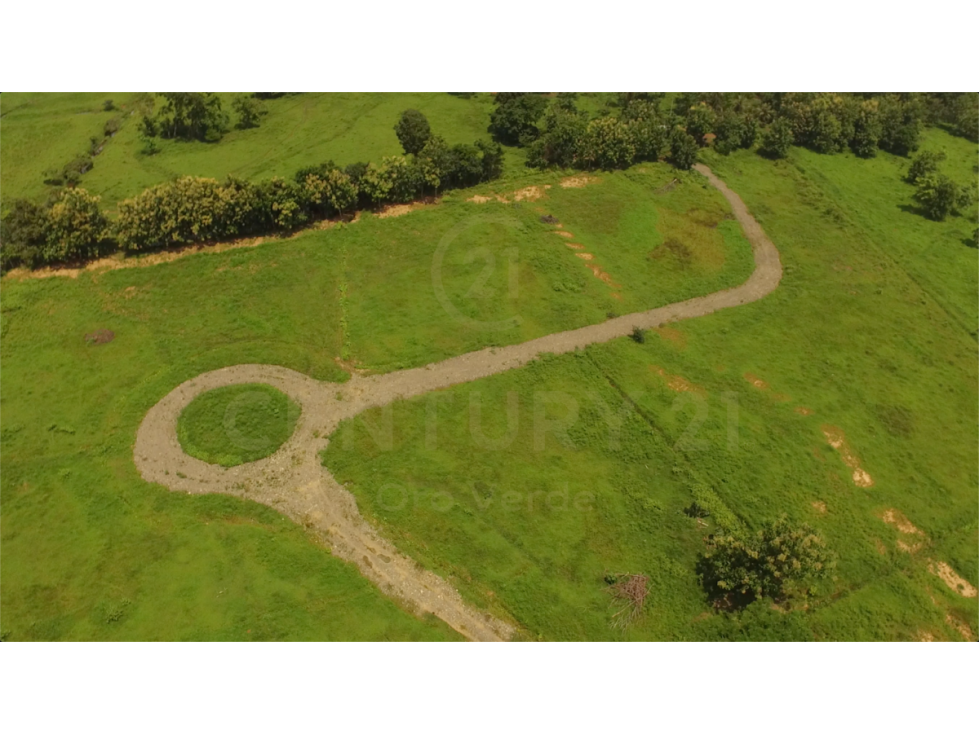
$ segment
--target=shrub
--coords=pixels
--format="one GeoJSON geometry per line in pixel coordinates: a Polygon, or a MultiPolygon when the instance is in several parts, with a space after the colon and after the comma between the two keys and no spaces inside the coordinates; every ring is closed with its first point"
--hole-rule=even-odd
{"type": "Polygon", "coordinates": [[[100,197],[92,195],[83,189],[65,189],[59,198],[49,211],[44,256],[45,262],[56,262],[75,261],[95,258],[100,255],[108,239],[109,230],[108,221],[98,204],[100,197]]]}
{"type": "Polygon", "coordinates": [[[979,142],[979,94],[973,93],[967,93],[960,96],[956,102],[953,127],[954,131],[959,135],[973,142],[979,142]]]}
{"type": "Polygon", "coordinates": [[[528,165],[539,168],[545,168],[553,166],[562,167],[572,167],[578,160],[580,146],[587,133],[588,124],[586,118],[574,110],[556,105],[550,109],[545,117],[543,133],[532,145],[528,157],[528,165]]]}
{"type": "Polygon", "coordinates": [[[111,137],[115,135],[121,127],[122,119],[117,117],[114,117],[105,122],[103,130],[104,137],[111,137]]]}
{"type": "Polygon", "coordinates": [[[613,117],[601,117],[588,123],[586,134],[579,144],[579,154],[585,166],[606,169],[625,168],[632,164],[636,154],[633,138],[628,124],[613,117]]]}
{"type": "Polygon", "coordinates": [[[946,154],[942,151],[921,151],[912,161],[905,179],[908,183],[917,184],[920,179],[927,175],[937,172],[939,164],[946,159],[946,154]]]}
{"type": "Polygon", "coordinates": [[[13,201],[9,209],[0,222],[0,267],[3,271],[22,265],[32,268],[44,263],[44,247],[47,240],[48,214],[46,209],[28,200],[18,199],[13,201]]]}
{"type": "Polygon", "coordinates": [[[376,206],[388,203],[408,203],[418,196],[424,186],[424,177],[419,167],[410,162],[405,157],[385,157],[379,165],[369,164],[360,181],[360,188],[372,205],[376,206]]]}
{"type": "Polygon", "coordinates": [[[107,112],[112,111],[116,109],[114,105],[113,100],[108,99],[103,102],[103,111],[107,112]]]}
{"type": "Polygon", "coordinates": [[[471,186],[480,182],[483,178],[483,162],[481,153],[478,147],[471,145],[459,144],[452,147],[449,151],[449,170],[446,183],[446,187],[458,188],[471,186]]]}
{"type": "Polygon", "coordinates": [[[499,144],[481,140],[475,142],[475,147],[480,151],[482,159],[483,176],[481,180],[486,181],[498,178],[502,175],[504,153],[499,144]]]}
{"type": "Polygon", "coordinates": [[[237,129],[246,129],[258,127],[260,118],[267,113],[261,101],[253,95],[237,95],[233,101],[232,106],[238,117],[238,121],[236,125],[237,129]]]}
{"type": "Polygon", "coordinates": [[[879,99],[879,110],[881,126],[881,133],[879,143],[880,148],[899,155],[908,155],[918,149],[923,111],[921,104],[913,97],[903,99],[897,95],[885,95],[879,99]]]}
{"type": "Polygon", "coordinates": [[[634,327],[630,335],[630,338],[637,343],[641,344],[645,342],[645,331],[638,326],[634,326],[634,327]]]}
{"type": "Polygon", "coordinates": [[[221,195],[220,184],[214,179],[194,177],[182,177],[173,181],[150,188],[138,195],[119,204],[116,233],[120,246],[128,252],[200,242],[228,236],[226,222],[228,218],[226,198],[221,195]]]}
{"type": "Polygon", "coordinates": [[[436,194],[442,187],[446,186],[451,175],[452,156],[449,148],[441,136],[431,136],[417,156],[417,164],[424,182],[424,185],[434,190],[436,194]]]}
{"type": "Polygon", "coordinates": [[[325,178],[331,171],[339,168],[332,160],[315,165],[302,167],[296,173],[293,180],[298,184],[303,184],[311,174],[320,178],[325,178]]]}
{"type": "Polygon", "coordinates": [[[957,208],[957,204],[961,201],[959,186],[946,175],[931,172],[920,177],[917,182],[917,189],[914,195],[914,199],[922,208],[928,218],[938,221],[942,221],[957,208]]]}
{"type": "Polygon", "coordinates": [[[780,159],[786,157],[794,140],[793,128],[791,123],[786,117],[780,117],[775,119],[762,138],[761,150],[762,154],[774,159],[780,159]]]}
{"type": "Polygon", "coordinates": [[[213,93],[162,93],[165,103],[154,120],[154,128],[162,137],[210,142],[215,142],[221,138],[227,128],[228,121],[218,96],[213,93]]]}
{"type": "Polygon", "coordinates": [[[698,560],[697,571],[710,598],[725,600],[737,607],[743,606],[758,598],[767,597],[776,601],[781,601],[797,593],[810,591],[808,585],[818,579],[827,577],[835,565],[835,558],[825,548],[823,540],[808,526],[792,527],[784,516],[752,534],[738,532],[710,537],[705,551],[698,560]]]}
{"type": "Polygon", "coordinates": [[[309,175],[303,185],[304,191],[304,198],[311,212],[320,217],[327,217],[345,213],[356,205],[358,197],[358,189],[347,174],[337,169],[333,169],[327,172],[324,177],[313,174],[309,175]]]}

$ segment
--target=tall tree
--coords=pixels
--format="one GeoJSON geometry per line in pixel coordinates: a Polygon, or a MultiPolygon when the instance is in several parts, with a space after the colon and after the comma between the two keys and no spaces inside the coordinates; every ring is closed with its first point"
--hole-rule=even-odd
{"type": "Polygon", "coordinates": [[[394,128],[397,136],[406,154],[416,154],[420,152],[431,136],[431,130],[426,117],[419,111],[409,108],[402,113],[394,128]]]}

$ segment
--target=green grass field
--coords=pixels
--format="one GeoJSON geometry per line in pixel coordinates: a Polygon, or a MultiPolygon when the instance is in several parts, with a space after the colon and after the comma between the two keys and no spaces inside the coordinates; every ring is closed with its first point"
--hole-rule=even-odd
{"type": "MultiPolygon", "coordinates": [[[[395,406],[395,447],[382,453],[356,420],[345,423],[326,455],[326,464],[403,551],[453,580],[469,599],[516,620],[531,639],[666,639],[737,638],[744,623],[750,635],[826,639],[912,639],[923,633],[956,640],[946,614],[976,629],[977,601],[960,597],[927,571],[928,558],[947,562],[975,586],[977,575],[977,412],[975,318],[976,252],[962,242],[973,221],[931,222],[908,210],[911,187],[898,180],[905,162],[885,154],[870,162],[797,150],[788,161],[775,164],[747,152],[708,161],[739,192],[781,250],[786,275],[778,291],[760,302],[681,324],[641,345],[623,340],[452,389],[440,414],[437,451],[425,443],[426,398],[395,406]],[[715,504],[750,527],[783,512],[818,529],[841,559],[836,579],[807,611],[731,622],[710,614],[694,573],[694,559],[706,531],[681,510],[706,492],[715,504]],[[654,585],[643,622],[623,633],[613,630],[602,576],[609,572],[647,572],[654,585]],[[534,449],[533,398],[542,391],[562,391],[580,408],[569,442],[534,449]],[[519,433],[507,451],[481,449],[470,436],[470,400],[481,400],[484,433],[494,439],[507,434],[506,393],[519,395],[519,433]],[[822,432],[824,425],[840,428],[875,486],[858,487],[822,432]],[[924,546],[913,555],[897,550],[903,535],[879,518],[888,508],[903,512],[924,534],[924,546]],[[613,449],[601,404],[617,409],[624,393],[636,402],[613,449]],[[666,380],[676,374],[703,390],[703,400],[670,390],[666,380]],[[401,485],[412,499],[402,506],[376,490],[389,484],[401,485]],[[737,402],[737,448],[728,438],[732,398],[737,402]],[[588,510],[574,509],[578,497],[592,496],[588,510]],[[766,390],[748,383],[745,373],[767,382],[766,390]]],[[[964,142],[932,130],[925,143],[970,153],[964,142]]]]}
{"type": "Polygon", "coordinates": [[[214,389],[199,395],[181,412],[177,428],[178,440],[186,453],[201,460],[226,467],[235,466],[267,457],[280,448],[292,434],[301,411],[298,405],[283,393],[267,385],[257,384],[245,384],[214,389]]]}
{"type": "MultiPolygon", "coordinates": [[[[332,159],[341,166],[403,153],[393,128],[402,110],[416,108],[427,116],[434,132],[443,136],[449,144],[491,139],[487,129],[492,108],[492,96],[484,94],[467,99],[445,94],[358,94],[323,93],[286,96],[264,102],[268,112],[256,129],[230,130],[219,143],[159,140],[160,152],[151,156],[142,155],[137,123],[140,115],[134,114],[94,160],[93,169],[84,175],[80,185],[103,198],[102,205],[111,210],[119,202],[149,187],[185,174],[223,179],[227,174],[254,180],[279,176],[290,179],[300,167],[332,159]]],[[[133,95],[106,93],[66,95],[5,93],[0,98],[4,143],[0,165],[4,200],[20,197],[36,198],[44,196],[43,169],[62,166],[87,149],[90,137],[99,134],[106,120],[120,113],[102,113],[102,102],[109,98],[123,106],[133,95]]],[[[519,149],[508,149],[508,162],[517,169],[524,158],[519,149]]],[[[222,94],[223,108],[235,119],[230,105],[234,95],[222,94]]]]}
{"type": "MultiPolygon", "coordinates": [[[[786,274],[778,291],[759,302],[649,334],[644,345],[625,339],[446,391],[436,450],[425,444],[426,398],[395,404],[395,449],[381,453],[355,419],[336,435],[324,460],[399,549],[450,579],[466,598],[515,621],[527,639],[909,639],[923,633],[956,640],[946,614],[977,629],[977,600],[959,597],[927,571],[928,559],[946,562],[975,586],[979,574],[977,484],[976,250],[964,243],[975,221],[930,222],[911,210],[912,187],[900,180],[908,161],[884,154],[871,161],[794,149],[788,161],[773,163],[749,152],[704,157],[756,215],[781,252],[786,274]],[[681,512],[696,497],[712,504],[710,523],[727,514],[750,527],[781,512],[817,527],[840,558],[837,577],[808,609],[785,614],[755,604],[739,619],[710,612],[692,569],[707,529],[681,512]],[[646,616],[626,632],[611,629],[605,572],[647,572],[654,584],[646,616]],[[559,391],[578,403],[579,416],[565,445],[550,435],[539,452],[533,443],[534,394],[559,391]],[[469,400],[482,400],[483,432],[491,439],[505,434],[507,392],[519,397],[519,434],[507,451],[480,450],[469,434],[469,400]],[[820,430],[825,424],[840,428],[875,486],[859,488],[820,430]],[[893,507],[922,529],[924,546],[912,555],[896,549],[903,536],[878,516],[893,507]],[[624,393],[636,402],[611,446],[602,403],[617,411],[624,393]],[[375,491],[388,482],[408,489],[411,501],[399,511],[375,491]],[[703,392],[673,392],[678,375],[703,392]],[[736,396],[737,444],[728,438],[736,396]],[[745,372],[768,383],[765,391],[748,384],[745,372]]],[[[380,373],[415,366],[487,346],[509,344],[717,290],[743,281],[751,271],[750,249],[720,196],[691,173],[666,192],[675,172],[663,163],[602,175],[583,188],[561,188],[558,174],[529,174],[511,149],[504,179],[395,219],[363,214],[361,221],[248,248],[191,255],[167,264],[0,283],[3,364],[0,604],[4,639],[458,639],[439,619],[416,619],[270,508],[226,497],[178,495],[142,481],[132,462],[132,441],[145,412],[178,384],[205,371],[240,363],[280,364],[321,380],[346,381],[350,364],[380,373]],[[466,202],[467,198],[550,184],[543,198],[511,204],[466,202]],[[84,337],[99,328],[116,332],[109,344],[89,345],[84,337]],[[557,216],[568,239],[539,217],[557,216]],[[614,286],[594,277],[587,265],[599,266],[614,286]],[[442,250],[441,275],[433,276],[433,261],[442,250]]],[[[329,157],[343,163],[400,152],[391,126],[402,108],[416,105],[451,143],[488,136],[489,97],[310,95],[274,100],[259,129],[232,132],[218,145],[165,143],[159,155],[141,161],[133,125],[126,123],[81,182],[110,204],[175,175],[289,175],[300,166],[329,157]]],[[[124,96],[102,93],[74,99],[1,97],[3,196],[44,196],[39,173],[84,149],[104,97],[125,105],[124,96]]],[[[948,149],[948,172],[964,182],[973,172],[977,146],[930,129],[924,146],[948,149]]],[[[195,424],[214,440],[230,398],[211,395],[195,424]]],[[[228,446],[210,444],[211,457],[227,456],[228,446]]]]}
{"type": "MultiPolygon", "coordinates": [[[[292,639],[455,638],[441,622],[415,620],[270,509],[228,498],[179,496],[141,481],[131,459],[135,432],[147,410],[181,382],[205,371],[240,363],[276,363],[324,380],[347,380],[338,357],[379,371],[421,364],[488,345],[513,342],[605,319],[611,307],[625,313],[738,282],[750,271],[749,246],[727,220],[712,228],[708,215],[723,218],[722,199],[692,178],[675,199],[653,207],[653,190],[674,174],[665,164],[640,172],[609,175],[583,189],[562,189],[556,175],[533,177],[529,182],[552,186],[545,198],[519,206],[468,203],[459,191],[440,205],[388,220],[366,215],[359,222],[243,249],[195,255],[149,267],[81,273],[77,278],[2,280],[3,416],[2,462],[3,632],[10,639],[292,639]],[[483,321],[522,317],[511,329],[484,331],[449,316],[434,293],[430,267],[441,239],[461,223],[467,227],[446,253],[441,284],[463,314],[483,321]],[[620,302],[539,216],[553,210],[622,286],[620,302]],[[695,223],[705,231],[689,240],[689,257],[681,266],[647,256],[668,237],[679,237],[695,223]],[[614,217],[602,206],[584,206],[587,190],[600,202],[617,196],[640,207],[648,219],[640,227],[626,206],[614,217]],[[507,250],[515,247],[519,281],[511,299],[507,250]],[[92,346],[83,337],[98,329],[112,329],[115,340],[92,346]],[[467,295],[486,268],[489,255],[496,264],[480,290],[467,295]],[[182,599],[179,611],[171,607],[175,592],[182,599]],[[616,269],[616,257],[633,266],[616,269]],[[498,225],[513,236],[493,234],[498,225]],[[503,226],[484,220],[503,217],[503,226]]],[[[223,421],[227,405],[220,400],[204,418],[223,421]]]]}

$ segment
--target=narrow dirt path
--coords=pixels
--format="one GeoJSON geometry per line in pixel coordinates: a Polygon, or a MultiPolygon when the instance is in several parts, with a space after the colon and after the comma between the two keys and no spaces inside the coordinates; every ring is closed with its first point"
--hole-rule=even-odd
{"type": "Polygon", "coordinates": [[[224,493],[260,502],[276,509],[318,535],[338,557],[356,563],[364,575],[386,593],[407,603],[416,613],[433,613],[471,640],[508,640],[513,630],[508,624],[466,604],[452,586],[399,552],[360,516],[354,497],[320,464],[319,455],[340,422],[368,409],[520,367],[544,353],[559,354],[629,335],[635,326],[648,330],[672,321],[697,317],[760,299],[777,288],[782,272],[778,252],[739,197],[702,164],[694,168],[725,196],[751,244],[756,267],[747,282],[735,288],[506,347],[480,350],[423,367],[370,377],[354,376],[347,384],[322,383],[288,369],[269,365],[239,365],[205,373],[178,386],[148,412],[137,432],[133,458],[143,478],[186,493],[224,493]],[[176,425],[181,411],[198,394],[220,386],[257,382],[269,384],[290,396],[303,410],[294,434],[275,454],[265,459],[228,469],[209,464],[186,455],[177,440],[176,425]]]}

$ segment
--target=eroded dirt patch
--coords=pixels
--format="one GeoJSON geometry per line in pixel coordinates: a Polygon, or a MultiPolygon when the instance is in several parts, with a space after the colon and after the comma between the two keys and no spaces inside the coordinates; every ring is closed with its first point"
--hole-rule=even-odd
{"type": "Polygon", "coordinates": [[[610,286],[610,287],[620,289],[622,286],[612,280],[611,276],[598,266],[590,263],[586,265],[593,273],[598,278],[603,282],[610,286]]]}
{"type": "Polygon", "coordinates": [[[923,536],[925,534],[915,526],[898,510],[892,508],[884,511],[881,515],[881,518],[884,522],[895,526],[899,532],[906,534],[917,535],[923,536]]]}
{"type": "Polygon", "coordinates": [[[568,247],[575,250],[582,250],[584,249],[584,245],[579,244],[575,243],[565,243],[567,247],[568,247]]]}
{"type": "Polygon", "coordinates": [[[558,231],[553,232],[559,236],[567,238],[573,238],[574,236],[571,232],[562,230],[558,231]]]}
{"type": "Polygon", "coordinates": [[[417,210],[433,206],[438,204],[440,200],[432,198],[417,202],[413,202],[405,204],[397,204],[385,206],[376,213],[377,217],[382,219],[402,216],[417,210]]]}
{"type": "Polygon", "coordinates": [[[113,331],[106,329],[100,329],[85,335],[85,342],[92,345],[100,345],[108,343],[114,339],[115,335],[113,331]]]}
{"type": "Polygon", "coordinates": [[[813,411],[809,408],[802,406],[798,406],[793,410],[797,413],[803,416],[809,416],[813,414],[813,411]]]}
{"type": "Polygon", "coordinates": [[[811,501],[811,506],[815,509],[821,514],[827,514],[827,505],[822,501],[811,501]]]}
{"type": "Polygon", "coordinates": [[[590,253],[584,252],[577,252],[576,256],[584,260],[588,261],[592,260],[594,256],[590,253]]]}
{"type": "Polygon", "coordinates": [[[680,330],[667,326],[664,326],[653,329],[664,341],[669,342],[682,350],[687,346],[687,336],[680,330]]]}
{"type": "Polygon", "coordinates": [[[957,631],[965,639],[971,641],[975,641],[975,634],[968,623],[950,614],[946,615],[946,623],[957,631]]]}
{"type": "Polygon", "coordinates": [[[767,390],[769,386],[768,383],[751,373],[747,372],[743,376],[748,382],[758,389],[763,390],[767,390]]]}
{"type": "Polygon", "coordinates": [[[582,188],[598,180],[594,177],[592,177],[585,175],[579,175],[565,178],[560,183],[560,188],[582,188]]]}
{"type": "Polygon", "coordinates": [[[666,383],[668,388],[676,392],[693,392],[701,395],[706,394],[706,390],[702,387],[693,383],[679,375],[670,375],[662,368],[656,365],[650,365],[650,369],[662,378],[666,383]]]}
{"type": "Polygon", "coordinates": [[[939,577],[952,590],[964,597],[976,597],[978,593],[976,587],[972,586],[969,582],[959,576],[950,565],[944,562],[933,562],[929,563],[929,571],[939,577]]]}
{"type": "Polygon", "coordinates": [[[514,192],[513,193],[513,200],[517,202],[524,201],[534,201],[544,197],[545,195],[545,190],[551,188],[550,184],[542,186],[529,186],[514,192]]]}
{"type": "Polygon", "coordinates": [[[845,464],[852,470],[852,480],[856,486],[866,488],[871,487],[874,483],[872,478],[861,466],[859,460],[848,444],[842,429],[825,424],[821,429],[831,447],[837,450],[845,464]]]}

